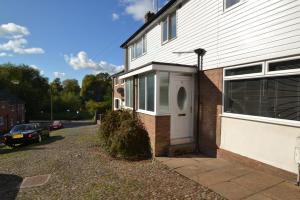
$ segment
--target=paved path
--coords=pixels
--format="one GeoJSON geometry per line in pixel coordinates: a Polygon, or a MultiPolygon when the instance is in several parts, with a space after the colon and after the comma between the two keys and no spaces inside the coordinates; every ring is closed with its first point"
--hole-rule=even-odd
{"type": "Polygon", "coordinates": [[[291,183],[284,180],[278,177],[273,176],[248,168],[244,166],[221,159],[211,158],[190,155],[184,158],[180,157],[176,158],[162,157],[157,159],[173,170],[186,177],[202,185],[206,186],[216,192],[229,199],[237,200],[241,199],[254,200],[300,200],[300,188],[291,183]]]}

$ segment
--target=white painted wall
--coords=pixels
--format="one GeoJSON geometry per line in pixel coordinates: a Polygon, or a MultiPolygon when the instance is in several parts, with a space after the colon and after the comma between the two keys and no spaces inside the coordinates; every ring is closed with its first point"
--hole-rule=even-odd
{"type": "Polygon", "coordinates": [[[221,128],[221,148],[262,162],[297,174],[297,166],[294,160],[294,156],[296,141],[296,139],[300,134],[299,128],[295,127],[253,121],[241,119],[236,119],[232,118],[222,117],[221,128]]]}
{"type": "Polygon", "coordinates": [[[300,0],[244,0],[232,9],[223,11],[223,0],[189,0],[181,9],[177,10],[177,38],[164,45],[161,44],[161,27],[158,23],[147,33],[147,53],[143,56],[131,62],[129,51],[129,68],[132,69],[153,61],[196,65],[196,56],[193,54],[174,54],[173,52],[193,50],[197,48],[203,48],[207,50],[204,60],[204,69],[207,69],[228,66],[292,55],[300,53],[300,0]]]}

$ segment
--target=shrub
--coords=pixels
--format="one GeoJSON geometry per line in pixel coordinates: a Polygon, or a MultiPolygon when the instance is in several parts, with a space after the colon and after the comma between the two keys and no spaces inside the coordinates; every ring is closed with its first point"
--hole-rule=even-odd
{"type": "Polygon", "coordinates": [[[102,121],[99,131],[99,135],[102,146],[109,152],[111,156],[124,158],[129,159],[142,159],[151,157],[151,151],[150,140],[147,133],[142,124],[138,118],[132,115],[130,111],[123,110],[121,111],[116,111],[108,112],[102,121]]]}

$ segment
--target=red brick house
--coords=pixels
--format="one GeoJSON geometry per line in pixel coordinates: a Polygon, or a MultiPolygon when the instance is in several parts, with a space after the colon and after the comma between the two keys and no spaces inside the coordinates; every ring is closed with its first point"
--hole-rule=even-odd
{"type": "Polygon", "coordinates": [[[23,101],[7,92],[3,91],[0,91],[0,133],[3,132],[7,131],[13,126],[17,124],[22,123],[25,121],[25,104],[23,101]]]}

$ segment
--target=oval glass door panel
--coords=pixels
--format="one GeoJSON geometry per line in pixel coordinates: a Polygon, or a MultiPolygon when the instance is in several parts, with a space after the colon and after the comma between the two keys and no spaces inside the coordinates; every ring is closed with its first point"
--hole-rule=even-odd
{"type": "Polygon", "coordinates": [[[187,95],[186,90],[184,87],[180,87],[178,91],[177,98],[177,104],[180,110],[183,110],[185,107],[187,99],[187,95]]]}

